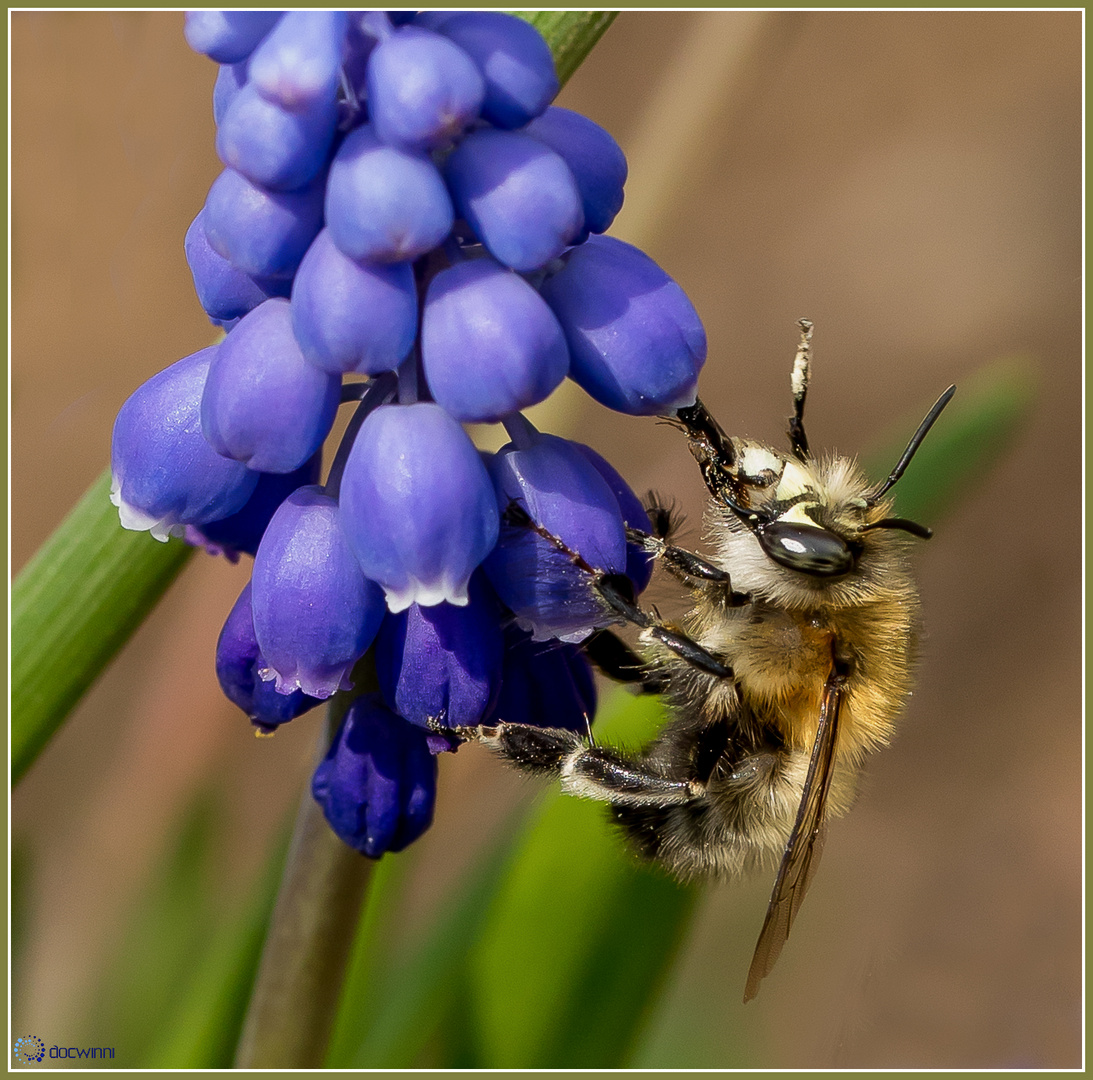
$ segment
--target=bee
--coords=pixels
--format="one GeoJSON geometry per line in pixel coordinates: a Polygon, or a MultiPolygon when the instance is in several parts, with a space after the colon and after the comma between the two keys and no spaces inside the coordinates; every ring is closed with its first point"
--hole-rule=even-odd
{"type": "Polygon", "coordinates": [[[804,318],[792,373],[793,406],[787,454],[756,440],[727,436],[699,400],[664,418],[685,433],[710,495],[705,522],[711,553],[704,557],[672,544],[676,515],[655,502],[650,507],[651,533],[628,530],[628,539],[648,552],[689,591],[692,607],[679,626],[637,606],[624,576],[600,573],[513,505],[508,522],[531,528],[571,556],[611,612],[640,628],[641,656],[609,630],[599,630],[586,641],[586,653],[606,674],[666,696],[670,719],[649,745],[631,755],[570,731],[509,722],[456,730],[461,737],[479,740],[520,769],[557,776],[564,792],[609,803],[611,815],[639,853],[681,879],[737,875],[780,859],[777,875],[746,982],[744,1001],[752,999],[782,950],[820,860],[828,819],[850,809],[861,765],[868,755],[888,743],[911,686],[919,603],[908,557],[913,538],[930,538],[930,529],[892,514],[891,490],[956,389],[950,386],[927,414],[887,479],[873,485],[850,458],[812,455],[802,420],[810,375],[812,324],[804,318]]]}

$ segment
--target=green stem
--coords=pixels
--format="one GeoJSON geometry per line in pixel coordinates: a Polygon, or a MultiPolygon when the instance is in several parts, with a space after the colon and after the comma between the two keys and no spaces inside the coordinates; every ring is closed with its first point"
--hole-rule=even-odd
{"type": "MultiPolygon", "coordinates": [[[[375,864],[344,844],[330,829],[309,790],[304,792],[276,904],[274,909],[236,1055],[235,1068],[321,1068],[334,1021],[358,916],[375,864]]],[[[324,755],[349,702],[341,694],[329,706],[318,749],[324,755]]]]}
{"type": "Polygon", "coordinates": [[[108,469],[97,479],[80,502],[16,578],[12,592],[11,659],[11,766],[13,783],[20,779],[81,697],[161,597],[194,551],[177,539],[163,545],[145,534],[123,530],[109,498],[110,475],[108,469]]]}

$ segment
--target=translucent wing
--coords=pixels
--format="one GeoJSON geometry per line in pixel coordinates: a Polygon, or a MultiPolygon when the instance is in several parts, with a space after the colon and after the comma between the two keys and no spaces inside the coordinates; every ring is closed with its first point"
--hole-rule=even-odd
{"type": "Polygon", "coordinates": [[[826,834],[826,805],[832,777],[845,676],[833,669],[825,684],[816,736],[794,827],[787,843],[749,971],[744,996],[745,1003],[756,996],[761,982],[772,970],[780,954],[819,862],[826,834]]]}

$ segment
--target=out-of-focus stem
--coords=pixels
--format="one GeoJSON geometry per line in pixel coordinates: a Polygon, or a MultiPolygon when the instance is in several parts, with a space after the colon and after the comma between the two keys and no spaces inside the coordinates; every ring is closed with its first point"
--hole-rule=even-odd
{"type": "MultiPolygon", "coordinates": [[[[236,1068],[300,1068],[321,1067],[337,1008],[355,929],[374,863],[346,845],[331,831],[309,790],[304,792],[283,876],[236,1055],[236,1068]]],[[[341,695],[328,707],[318,754],[324,754],[350,701],[341,695]]]]}

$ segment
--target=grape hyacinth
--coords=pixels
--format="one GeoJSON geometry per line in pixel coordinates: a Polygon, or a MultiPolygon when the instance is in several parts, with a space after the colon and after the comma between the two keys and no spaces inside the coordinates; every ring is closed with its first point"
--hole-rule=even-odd
{"type": "Polygon", "coordinates": [[[225,694],[267,734],[335,694],[355,696],[313,782],[312,791],[337,836],[372,859],[407,846],[433,818],[438,754],[459,745],[449,728],[513,721],[587,731],[595,715],[596,687],[580,642],[619,618],[591,587],[589,568],[640,593],[650,581],[651,558],[626,531],[650,529],[647,513],[619,473],[591,448],[535,429],[522,414],[568,378],[612,410],[661,416],[693,402],[706,347],[703,325],[680,287],[644,253],[604,234],[622,205],[627,162],[613,138],[592,120],[550,104],[559,88],[549,48],[531,24],[501,12],[189,12],[186,41],[220,65],[213,94],[217,152],[224,166],[185,236],[185,252],[201,307],[226,334],[220,343],[175,363],[136,390],[119,411],[112,442],[113,493],[123,526],[184,539],[213,553],[254,556],[253,577],[232,608],[216,649],[216,670],[225,694]],[[478,451],[464,423],[503,423],[511,442],[494,455],[478,451]],[[341,403],[355,408],[323,481],[321,451],[341,403]],[[373,644],[377,683],[363,685],[357,664],[373,644]]]}

